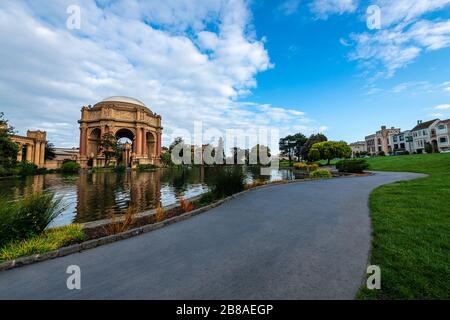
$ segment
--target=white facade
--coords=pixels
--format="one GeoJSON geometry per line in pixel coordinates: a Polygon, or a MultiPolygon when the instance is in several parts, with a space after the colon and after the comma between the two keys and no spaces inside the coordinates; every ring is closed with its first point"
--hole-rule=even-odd
{"type": "MultiPolygon", "coordinates": [[[[434,138],[436,134],[435,129],[436,125],[441,121],[438,119],[425,122],[419,121],[416,127],[411,130],[413,137],[413,147],[415,153],[426,153],[426,144],[432,144],[432,137],[434,138]]],[[[438,150],[433,150],[436,151],[438,150]]]]}
{"type": "Polygon", "coordinates": [[[390,145],[392,146],[392,150],[393,154],[398,154],[406,152],[413,153],[414,151],[414,145],[412,132],[409,130],[402,132],[401,133],[390,136],[390,145]]]}
{"type": "Polygon", "coordinates": [[[446,151],[450,149],[450,119],[443,121],[441,121],[437,124],[435,128],[436,136],[436,141],[438,149],[439,152],[446,151]]]}

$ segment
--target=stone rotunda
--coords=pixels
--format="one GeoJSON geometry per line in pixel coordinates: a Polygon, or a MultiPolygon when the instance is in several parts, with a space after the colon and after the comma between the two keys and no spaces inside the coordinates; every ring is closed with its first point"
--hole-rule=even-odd
{"type": "Polygon", "coordinates": [[[123,163],[129,167],[135,167],[139,164],[148,164],[159,165],[160,161],[162,128],[161,123],[161,116],[154,113],[142,102],[133,98],[121,96],[116,96],[105,99],[93,106],[86,106],[81,109],[81,119],[78,121],[80,125],[80,145],[79,162],[83,168],[94,166],[103,166],[105,163],[105,159],[101,152],[100,143],[102,136],[107,133],[113,134],[119,139],[126,138],[125,140],[129,141],[125,149],[123,163]]]}

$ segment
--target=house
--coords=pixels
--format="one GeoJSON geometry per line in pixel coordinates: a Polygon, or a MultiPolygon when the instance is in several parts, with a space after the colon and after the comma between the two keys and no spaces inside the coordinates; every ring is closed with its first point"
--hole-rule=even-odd
{"type": "Polygon", "coordinates": [[[398,134],[402,131],[398,128],[392,127],[389,130],[386,126],[382,126],[381,129],[374,134],[370,135],[365,138],[368,153],[371,155],[376,155],[381,153],[388,154],[393,153],[393,146],[391,145],[391,141],[390,137],[394,135],[398,134]]]}
{"type": "Polygon", "coordinates": [[[436,146],[438,151],[440,152],[450,150],[450,119],[448,119],[438,122],[435,129],[435,138],[434,140],[432,136],[432,145],[436,146]]]}
{"type": "Polygon", "coordinates": [[[411,130],[413,137],[413,142],[414,152],[419,154],[426,153],[426,146],[431,144],[432,148],[432,152],[438,152],[438,146],[436,132],[436,125],[441,121],[438,119],[428,121],[424,122],[421,120],[418,121],[416,126],[411,130]],[[435,140],[434,145],[432,144],[432,140],[435,140]]]}
{"type": "Polygon", "coordinates": [[[391,135],[390,138],[390,144],[392,147],[392,153],[396,155],[404,153],[414,153],[414,149],[413,138],[411,130],[407,130],[397,134],[391,135]]]}
{"type": "Polygon", "coordinates": [[[352,157],[354,158],[358,157],[367,153],[367,149],[366,142],[364,141],[358,141],[350,144],[349,145],[352,150],[352,157]]]}

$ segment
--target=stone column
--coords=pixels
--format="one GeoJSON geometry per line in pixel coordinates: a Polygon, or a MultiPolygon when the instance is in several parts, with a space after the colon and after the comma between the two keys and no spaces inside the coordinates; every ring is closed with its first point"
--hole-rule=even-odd
{"type": "Polygon", "coordinates": [[[33,149],[31,144],[27,144],[26,147],[26,161],[28,162],[32,162],[32,157],[33,149]]]}
{"type": "Polygon", "coordinates": [[[81,157],[85,157],[87,152],[87,128],[85,127],[81,127],[80,130],[80,155],[81,157]]]}
{"type": "Polygon", "coordinates": [[[142,153],[142,132],[141,128],[137,128],[136,145],[136,155],[140,156],[142,153]]]}
{"type": "Polygon", "coordinates": [[[45,147],[46,143],[44,142],[42,142],[40,143],[41,147],[40,158],[40,162],[38,166],[43,167],[45,167],[45,147]]]}
{"type": "Polygon", "coordinates": [[[161,130],[158,130],[157,139],[157,152],[156,156],[159,157],[160,157],[161,153],[162,142],[161,139],[162,135],[161,130]]]}
{"type": "Polygon", "coordinates": [[[23,147],[20,143],[19,146],[18,144],[19,148],[17,156],[17,162],[21,162],[23,158],[23,152],[22,154],[23,147]]]}
{"type": "Polygon", "coordinates": [[[142,134],[142,152],[145,157],[148,158],[148,153],[147,138],[147,134],[145,128],[143,128],[142,131],[143,131],[142,134]]]}
{"type": "Polygon", "coordinates": [[[33,163],[39,166],[40,158],[40,143],[38,142],[37,141],[34,145],[34,150],[35,150],[34,154],[34,158],[33,163]]]}

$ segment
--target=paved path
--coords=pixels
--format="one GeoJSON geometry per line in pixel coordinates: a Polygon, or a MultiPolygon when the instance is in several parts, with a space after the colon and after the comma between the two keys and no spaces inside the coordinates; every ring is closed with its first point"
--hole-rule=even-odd
{"type": "Polygon", "coordinates": [[[149,299],[353,299],[364,276],[370,247],[370,223],[367,201],[369,193],[377,186],[395,181],[415,178],[421,175],[405,173],[378,173],[373,176],[316,181],[268,187],[247,193],[212,210],[190,219],[153,232],[72,255],[0,273],[0,298],[63,299],[81,298],[124,299],[128,298],[149,299]],[[81,280],[82,290],[76,292],[67,290],[65,269],[70,265],[81,266],[81,280]]]}

